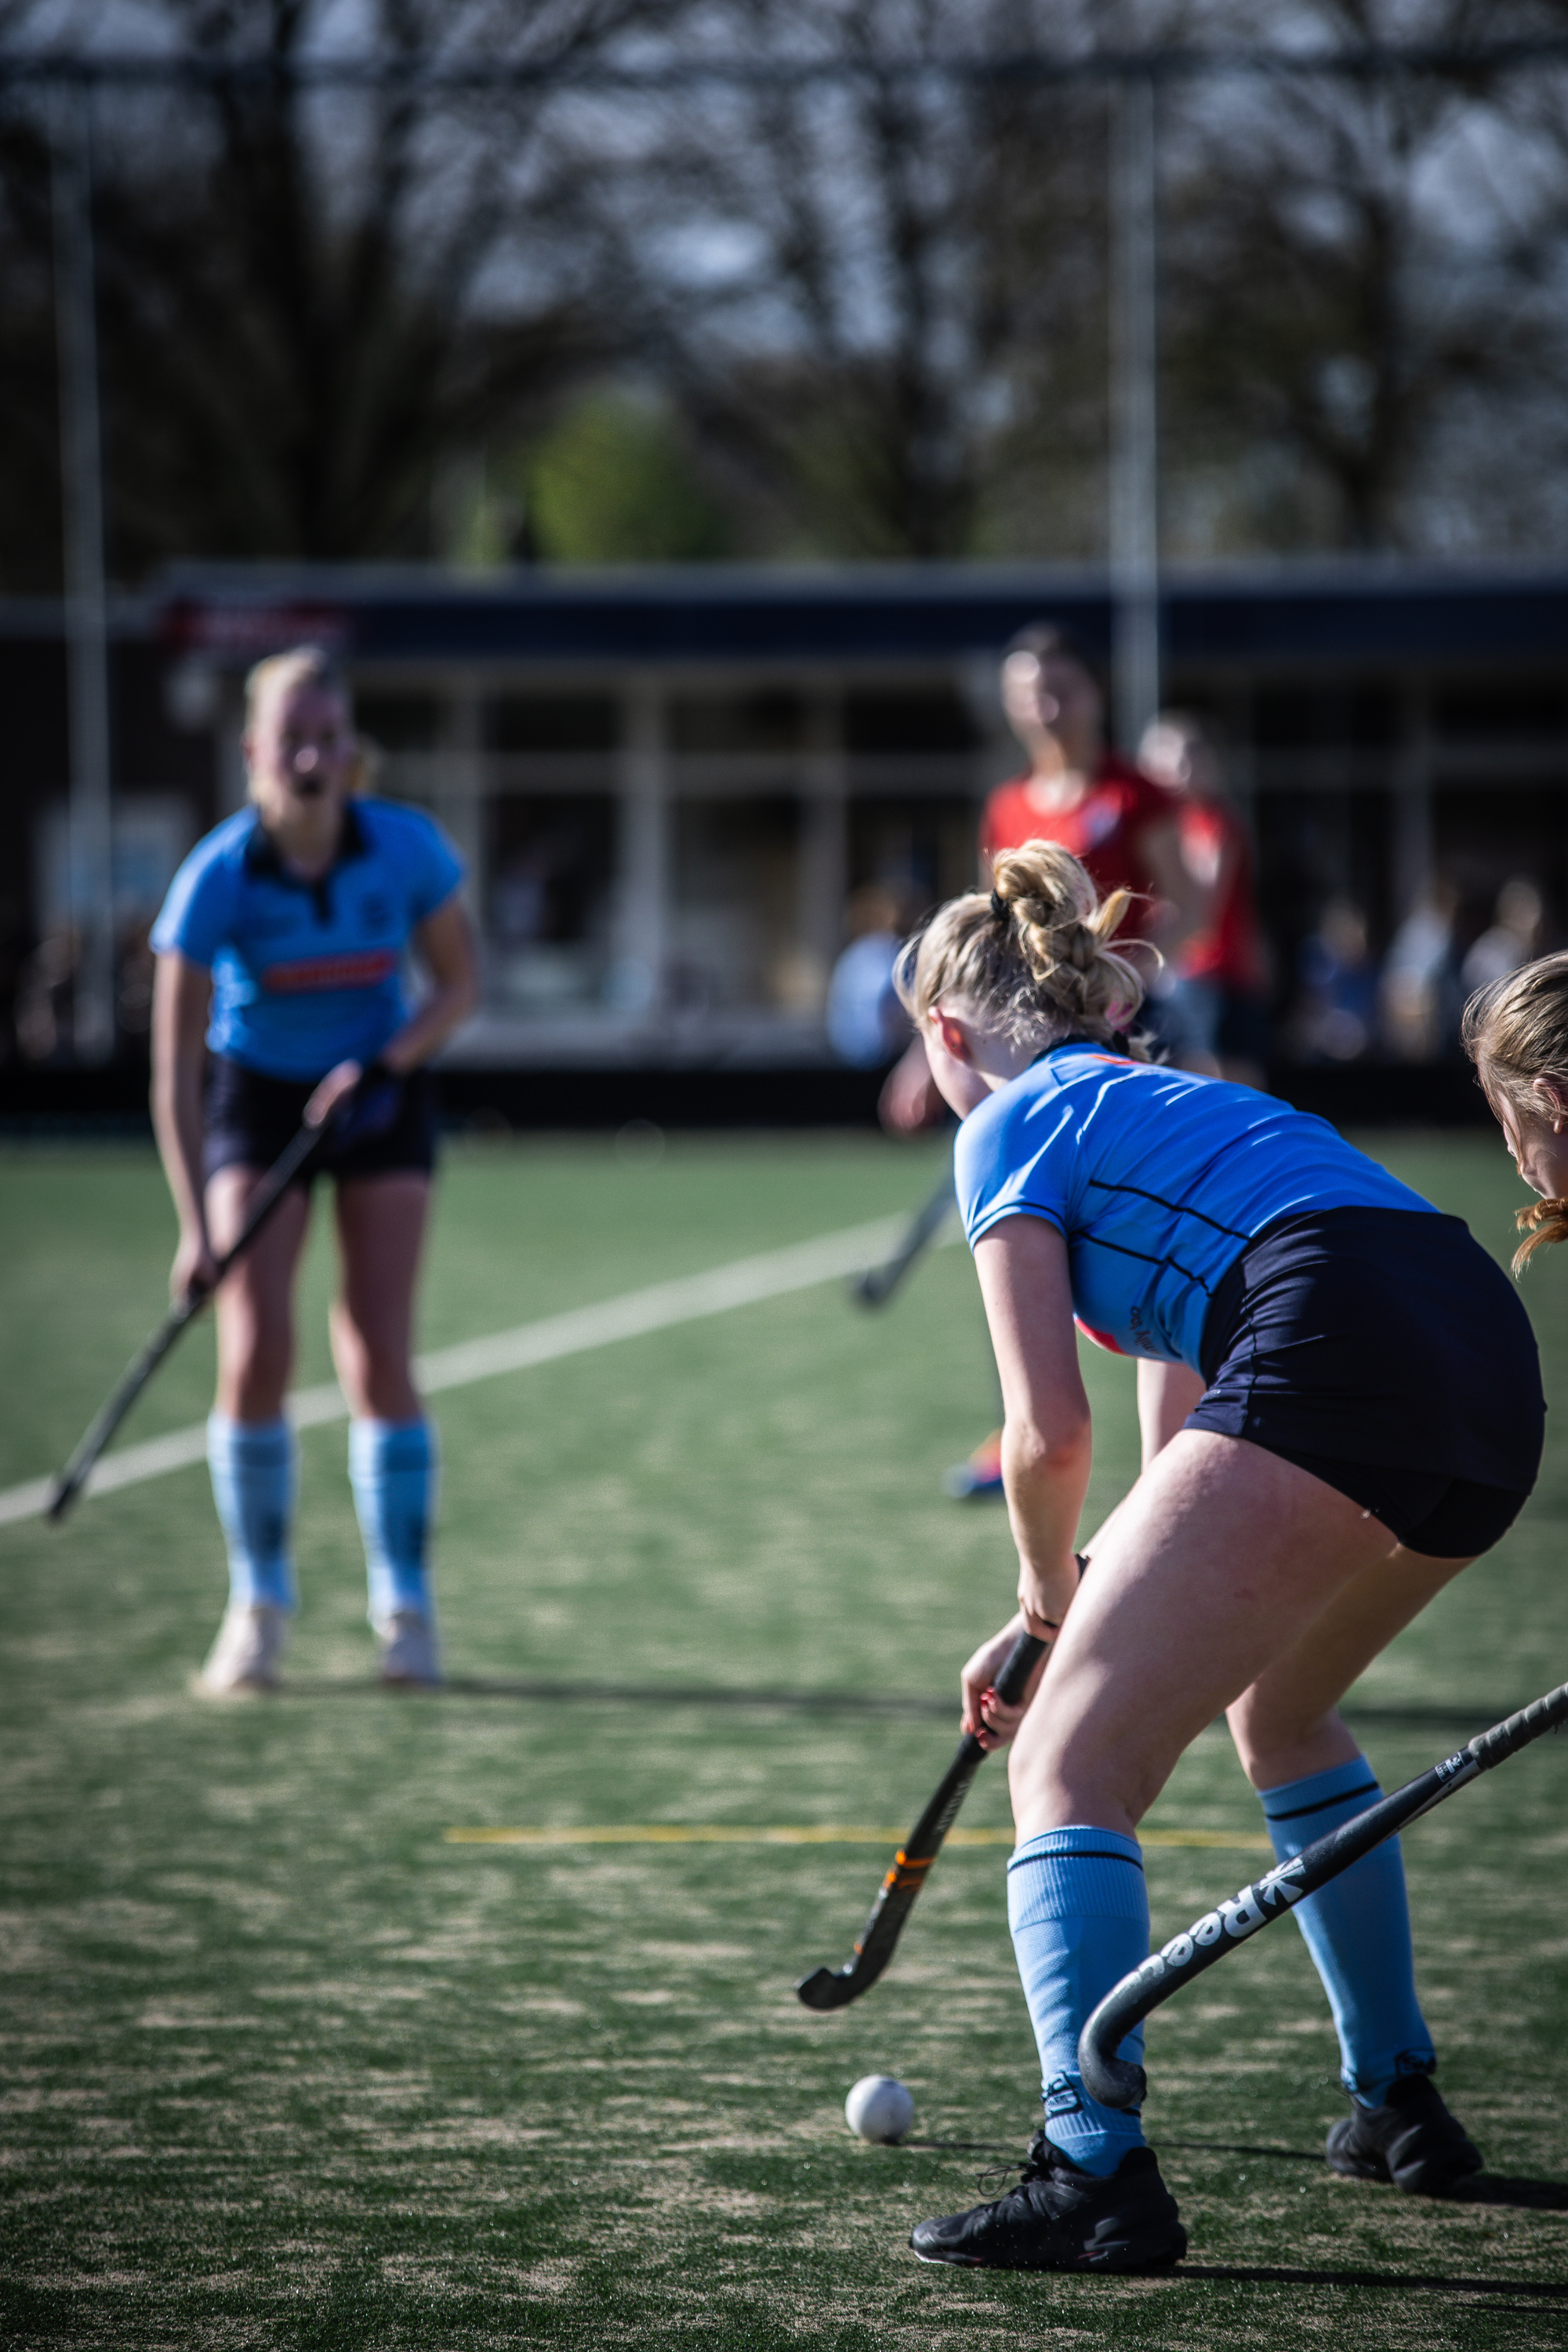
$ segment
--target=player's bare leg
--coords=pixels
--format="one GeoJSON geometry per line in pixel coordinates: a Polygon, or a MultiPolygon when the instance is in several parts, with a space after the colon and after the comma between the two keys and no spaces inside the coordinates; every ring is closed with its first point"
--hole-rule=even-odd
{"type": "Polygon", "coordinates": [[[1091,1823],[1130,1837],[1190,1741],[1280,1655],[1299,1643],[1347,1583],[1396,1551],[1395,1537],[1337,1490],[1264,1449],[1203,1431],[1180,1431],[1156,1457],[1093,1546],[1092,1567],[1069,1612],[1037,1697],[1014,1743],[1010,1774],[1016,1821],[1021,1840],[1068,1823],[1091,1823]]]}
{"type": "MultiPolygon", "coordinates": [[[[1228,1698],[1230,1723],[1281,1859],[1376,1799],[1377,1784],[1337,1711],[1337,1700],[1386,1644],[1466,1563],[1415,1556],[1349,1498],[1263,1449],[1206,1433],[1177,1433],[1095,1543],[1094,1560],[1015,1748],[1014,1781],[1020,1842],[1093,1825],[1128,1842],[1186,1745],[1228,1698]]],[[[1329,2160],[1337,2169],[1426,2191],[1439,2190],[1481,2160],[1427,2080],[1436,2057],[1416,1999],[1401,1860],[1392,1843],[1304,1906],[1298,1916],[1333,2008],[1352,2114],[1330,2135],[1329,2160]]]]}
{"type": "MultiPolygon", "coordinates": [[[[1295,1916],[1328,1993],[1341,2042],[1342,2082],[1351,2097],[1350,2114],[1330,2128],[1326,2152],[1331,2168],[1347,2177],[1386,2182],[1417,2194],[1442,2194],[1482,2164],[1480,2155],[1430,2080],[1437,2057],[1418,2003],[1401,1850],[1391,1840],[1297,1909],[1295,1916]]],[[[1468,1563],[1461,1559],[1430,1559],[1400,1546],[1386,1559],[1345,1585],[1295,1646],[1273,1662],[1227,1712],[1237,1751],[1261,1799],[1277,1859],[1286,1860],[1376,1802],[1380,1786],[1337,1709],[1337,1701],[1394,1636],[1468,1563]]]]}
{"type": "Polygon", "coordinates": [[[401,1171],[347,1180],[337,1187],[336,1224],[342,1260],[342,1285],[330,1314],[333,1361],[353,1414],[395,1421],[416,1418],[422,1409],[411,1373],[414,1301],[430,1199],[430,1180],[422,1173],[401,1171]]]}

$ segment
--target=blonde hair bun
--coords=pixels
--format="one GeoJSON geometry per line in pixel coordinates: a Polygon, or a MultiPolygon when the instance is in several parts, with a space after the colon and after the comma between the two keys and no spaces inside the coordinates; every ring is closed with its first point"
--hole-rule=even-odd
{"type": "Polygon", "coordinates": [[[991,894],[968,893],[943,905],[904,950],[895,979],[902,1003],[919,1025],[931,1006],[947,998],[962,1003],[1015,1040],[1047,1045],[1068,1034],[1080,1034],[1148,1059],[1142,1044],[1130,1049],[1122,1034],[1140,1007],[1146,988],[1127,950],[1111,944],[1132,902],[1130,892],[1118,888],[1102,900],[1079,859],[1058,843],[1037,839],[996,854],[991,894]]]}

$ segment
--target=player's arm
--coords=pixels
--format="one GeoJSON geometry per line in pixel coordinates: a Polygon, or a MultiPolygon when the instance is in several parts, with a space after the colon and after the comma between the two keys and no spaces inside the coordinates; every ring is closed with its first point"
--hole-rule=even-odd
{"type": "Polygon", "coordinates": [[[1037,1216],[1011,1216],[979,1240],[974,1255],[1004,1396],[1003,1475],[1019,1565],[1019,1614],[970,1660],[963,1676],[965,1727],[994,1735],[988,1745],[1011,1737],[1025,1710],[988,1703],[981,1717],[982,1702],[1008,1647],[1020,1629],[1054,1642],[1077,1586],[1079,1573],[1073,1548],[1093,1456],[1089,1409],[1079,1372],[1066,1244],[1057,1226],[1037,1216]]]}
{"type": "Polygon", "coordinates": [[[1202,875],[1197,877],[1200,887],[1207,887],[1215,906],[1223,907],[1228,904],[1244,864],[1243,843],[1237,832],[1228,823],[1219,833],[1211,877],[1205,884],[1202,875]]]}
{"type": "MultiPolygon", "coordinates": [[[[413,929],[412,944],[433,985],[410,1019],[388,1041],[378,1057],[381,1066],[401,1077],[427,1061],[473,1009],[478,998],[478,957],[472,925],[457,891],[413,929]]],[[[340,1064],[326,1075],[306,1106],[306,1120],[319,1124],[362,1076],[362,1065],[353,1060],[340,1064]]]]}
{"type": "Polygon", "coordinates": [[[885,1080],[879,1100],[879,1118],[886,1131],[895,1134],[915,1134],[939,1123],[948,1109],[931,1076],[922,1037],[918,1034],[885,1080]]]}
{"type": "Polygon", "coordinates": [[[471,921],[458,894],[455,892],[416,928],[412,935],[415,950],[433,983],[429,992],[411,1018],[382,1051],[381,1061],[400,1076],[420,1066],[435,1053],[475,1008],[479,991],[477,950],[471,921]]]}
{"type": "Polygon", "coordinates": [[[171,1294],[179,1298],[194,1283],[208,1288],[216,1272],[206,1235],[203,1177],[203,1083],[205,1061],[205,1034],[212,990],[211,972],[174,950],[156,956],[152,1029],[152,1111],[159,1150],[179,1222],[180,1236],[171,1277],[171,1294]]]}
{"type": "Polygon", "coordinates": [[[1170,910],[1155,934],[1156,942],[1165,953],[1173,955],[1210,926],[1215,892],[1194,876],[1181,854],[1179,828],[1175,818],[1161,818],[1144,827],[1137,835],[1137,850],[1156,896],[1170,910]]]}

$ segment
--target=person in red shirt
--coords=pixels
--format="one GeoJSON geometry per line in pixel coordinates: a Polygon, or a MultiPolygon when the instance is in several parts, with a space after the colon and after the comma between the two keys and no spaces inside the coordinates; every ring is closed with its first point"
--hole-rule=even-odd
{"type": "Polygon", "coordinates": [[[1001,679],[1004,706],[1010,726],[1030,758],[1029,772],[997,787],[986,800],[979,842],[985,871],[996,853],[1040,837],[1058,843],[1080,859],[1103,898],[1121,887],[1133,893],[1134,906],[1123,930],[1144,938],[1171,937],[1173,909],[1184,930],[1200,912],[1180,855],[1179,831],[1167,793],[1104,742],[1102,697],[1088,658],[1063,631],[1044,625],[1023,632],[1004,657],[1001,679]]]}
{"type": "MultiPolygon", "coordinates": [[[[1142,1026],[1173,1060],[1196,1066],[1196,1040],[1185,1023],[1177,958],[1209,919],[1208,894],[1183,863],[1177,812],[1168,793],[1106,744],[1103,698],[1089,655],[1066,630],[1041,622],[1023,630],[1007,647],[1000,670],[1003,705],[1009,725],[1029,759],[1028,770],[993,790],[983,810],[979,845],[983,883],[988,882],[993,856],[1033,839],[1058,841],[1082,862],[1103,898],[1122,887],[1134,895],[1121,934],[1157,944],[1167,962],[1139,959],[1152,966],[1142,1026]]],[[[941,1118],[944,1108],[930,1074],[923,1041],[919,1035],[885,1085],[879,1108],[884,1127],[910,1134],[941,1118]]],[[[946,1473],[944,1485],[956,1499],[1000,1496],[1002,1493],[999,1431],[946,1473]]]]}
{"type": "MultiPolygon", "coordinates": [[[[1184,947],[1208,922],[1208,894],[1183,862],[1178,816],[1169,793],[1105,743],[1103,696],[1088,653],[1065,629],[1043,622],[1023,630],[1008,647],[1001,667],[1002,699],[1008,723],[1030,760],[1027,772],[994,788],[984,803],[979,838],[982,880],[987,880],[994,854],[1039,837],[1060,843],[1079,858],[1103,897],[1125,887],[1135,901],[1123,930],[1161,947],[1173,982],[1184,947]]],[[[887,1082],[880,1107],[883,1124],[894,1132],[911,1133],[943,1116],[925,1060],[923,1042],[918,1038],[887,1082]]],[[[1152,971],[1144,1019],[1158,1045],[1178,1062],[1190,1061],[1196,1038],[1189,1034],[1181,996],[1160,971],[1152,971]]]]}
{"type": "Polygon", "coordinates": [[[1216,753],[1199,719],[1173,710],[1152,720],[1140,745],[1140,765],[1175,803],[1182,862],[1192,880],[1209,896],[1207,919],[1187,941],[1179,959],[1185,997],[1199,1042],[1219,1075],[1233,1082],[1261,1087],[1265,1083],[1268,1040],[1268,966],[1256,905],[1253,847],[1247,823],[1223,789],[1216,753]]]}

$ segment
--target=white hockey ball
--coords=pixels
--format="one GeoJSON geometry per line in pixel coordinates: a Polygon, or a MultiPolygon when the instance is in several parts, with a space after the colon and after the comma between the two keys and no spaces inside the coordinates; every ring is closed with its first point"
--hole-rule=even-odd
{"type": "Polygon", "coordinates": [[[846,2116],[850,2128],[867,2142],[894,2144],[906,2135],[914,2122],[915,2109],[911,2095],[902,2083],[889,2076],[876,2074],[860,2079],[850,2090],[846,2100],[846,2116]]]}

